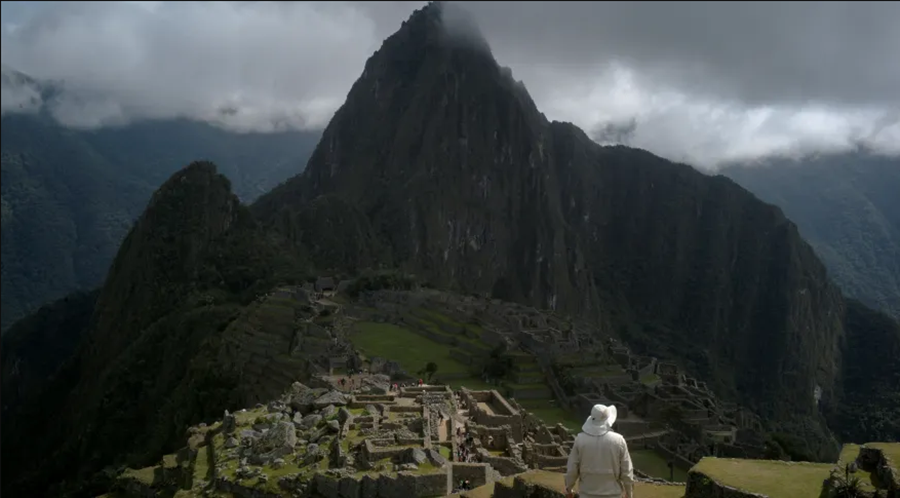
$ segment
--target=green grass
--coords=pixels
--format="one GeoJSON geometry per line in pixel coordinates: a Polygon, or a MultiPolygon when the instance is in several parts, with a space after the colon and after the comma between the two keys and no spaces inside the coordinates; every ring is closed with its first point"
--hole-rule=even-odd
{"type": "Polygon", "coordinates": [[[900,443],[885,443],[871,442],[864,445],[871,448],[881,449],[886,456],[891,460],[892,465],[895,469],[900,470],[900,443]]]}
{"type": "Polygon", "coordinates": [[[464,327],[470,335],[471,334],[479,338],[483,328],[476,324],[458,322],[439,312],[432,310],[423,308],[419,310],[434,321],[441,322],[446,324],[464,327]]]}
{"type": "Polygon", "coordinates": [[[155,473],[156,467],[147,467],[139,469],[127,469],[123,472],[123,476],[127,477],[131,477],[145,484],[149,485],[153,484],[155,477],[155,473]]]}
{"type": "MultiPolygon", "coordinates": [[[[634,468],[643,472],[653,477],[670,480],[670,473],[667,460],[661,455],[655,451],[650,449],[643,449],[639,450],[631,450],[630,453],[634,468]]],[[[676,466],[674,469],[674,476],[673,480],[676,482],[687,482],[687,471],[676,466]]]]}
{"type": "Polygon", "coordinates": [[[398,362],[402,368],[412,375],[423,368],[429,362],[435,362],[438,366],[438,373],[467,373],[467,367],[449,356],[450,348],[446,345],[438,343],[409,330],[392,324],[369,322],[357,322],[354,331],[350,338],[352,343],[368,357],[377,356],[391,359],[398,362]]]}
{"type": "Polygon", "coordinates": [[[453,333],[445,331],[439,327],[438,322],[461,327],[463,326],[442,315],[428,310],[421,310],[431,318],[431,319],[413,315],[409,316],[409,319],[428,329],[433,333],[461,342],[465,342],[473,346],[483,349],[485,354],[489,354],[489,347],[480,340],[480,332],[475,332],[467,328],[465,333],[453,333]],[[439,315],[443,317],[442,319],[436,319],[434,315],[439,315]]]}
{"type": "Polygon", "coordinates": [[[445,458],[449,460],[451,459],[452,454],[452,450],[449,448],[445,446],[439,446],[438,449],[439,453],[445,458]]]}
{"type": "Polygon", "coordinates": [[[549,390],[548,385],[542,382],[529,384],[518,384],[510,382],[506,382],[505,385],[509,388],[515,390],[519,390],[540,389],[544,388],[549,390]]]}
{"type": "MultiPolygon", "coordinates": [[[[430,361],[438,365],[438,378],[442,373],[449,374],[469,373],[468,367],[449,356],[451,348],[404,328],[392,324],[369,322],[357,322],[349,340],[368,357],[377,356],[397,361],[408,374],[414,375],[430,361]]],[[[497,387],[486,383],[473,375],[465,378],[448,380],[447,384],[453,389],[464,387],[473,390],[495,389],[497,387]]]]}
{"type": "MultiPolygon", "coordinates": [[[[564,474],[560,473],[537,470],[532,470],[515,477],[521,479],[531,484],[559,492],[564,491],[564,474]]],[[[685,489],[681,486],[662,486],[645,483],[635,483],[634,496],[637,498],[683,498],[685,489]]]]}
{"type": "Polygon", "coordinates": [[[643,376],[640,378],[640,382],[644,383],[645,384],[651,384],[659,380],[661,378],[656,374],[650,374],[643,376]]]}
{"type": "Polygon", "coordinates": [[[828,476],[833,465],[802,462],[795,463],[778,461],[727,459],[706,457],[692,468],[692,472],[698,472],[721,484],[747,491],[766,495],[772,498],[819,498],[823,482],[828,476]]]}
{"type": "MultiPolygon", "coordinates": [[[[860,445],[854,444],[845,444],[842,448],[837,465],[841,470],[845,469],[848,464],[855,461],[859,454],[860,449],[860,445]]],[[[855,471],[850,476],[859,478],[861,485],[863,491],[873,491],[878,487],[879,483],[877,476],[860,468],[855,471]]]]}
{"type": "Polygon", "coordinates": [[[523,400],[518,403],[529,412],[541,419],[547,425],[552,427],[559,423],[563,424],[565,428],[578,432],[583,424],[583,420],[561,407],[550,404],[549,400],[523,400]]]}

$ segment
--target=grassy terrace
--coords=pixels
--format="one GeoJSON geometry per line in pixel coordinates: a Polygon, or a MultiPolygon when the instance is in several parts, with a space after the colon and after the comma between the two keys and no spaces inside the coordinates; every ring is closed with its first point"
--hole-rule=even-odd
{"type": "Polygon", "coordinates": [[[803,462],[790,462],[759,460],[748,460],[713,458],[708,457],[701,460],[691,471],[698,472],[719,483],[746,491],[767,495],[771,498],[819,498],[822,488],[822,483],[828,477],[833,464],[822,464],[803,462]]]}
{"type": "Polygon", "coordinates": [[[891,461],[893,468],[900,470],[900,443],[866,443],[865,446],[882,450],[883,452],[891,461]]]}
{"type": "Polygon", "coordinates": [[[549,400],[531,399],[518,401],[522,407],[542,420],[547,425],[553,426],[559,423],[570,430],[575,431],[580,431],[580,428],[584,421],[568,411],[551,403],[549,400]]]}
{"type": "Polygon", "coordinates": [[[439,312],[423,308],[417,308],[415,315],[408,315],[407,319],[411,320],[419,324],[433,333],[462,342],[464,342],[483,350],[485,355],[489,354],[490,350],[489,346],[481,342],[480,338],[482,331],[481,327],[477,325],[460,323],[439,312]],[[464,333],[450,333],[440,328],[440,324],[450,325],[457,327],[464,328],[464,333]]]}
{"type": "MultiPolygon", "coordinates": [[[[878,489],[884,489],[886,483],[881,482],[876,474],[860,469],[850,475],[859,478],[862,486],[863,491],[872,492],[878,489]]],[[[900,461],[900,443],[866,443],[865,446],[882,450],[886,456],[890,459],[894,468],[897,468],[900,461]]],[[[860,449],[860,445],[854,444],[844,444],[837,464],[840,469],[845,469],[847,464],[854,462],[859,454],[860,449]]]]}
{"type": "MultiPolygon", "coordinates": [[[[854,444],[845,444],[842,448],[838,462],[838,468],[845,469],[847,464],[854,462],[859,454],[860,449],[860,445],[854,444]]],[[[863,491],[874,491],[880,484],[876,476],[861,469],[856,469],[858,470],[850,475],[859,478],[863,491]]]]}
{"type": "MultiPolygon", "coordinates": [[[[634,496],[640,498],[683,498],[685,490],[683,486],[663,486],[644,483],[636,483],[634,491],[634,496]]],[[[527,472],[518,477],[530,483],[552,490],[562,493],[564,490],[564,475],[560,473],[534,470],[527,472]]]]}
{"type": "Polygon", "coordinates": [[[465,327],[469,333],[479,338],[483,330],[480,325],[468,323],[462,323],[455,321],[443,314],[433,310],[422,308],[417,311],[427,316],[433,321],[437,323],[442,323],[465,327]]]}
{"type": "MultiPolygon", "coordinates": [[[[405,328],[391,324],[370,322],[357,322],[350,338],[355,347],[370,357],[377,356],[391,359],[398,362],[403,369],[414,375],[429,362],[438,364],[438,374],[469,374],[467,366],[450,357],[448,345],[438,343],[405,328]]],[[[447,383],[454,389],[464,386],[472,390],[491,389],[495,388],[473,375],[468,375],[464,378],[451,380],[447,383]]]]}
{"type": "MultiPolygon", "coordinates": [[[[670,472],[667,461],[662,455],[651,449],[641,449],[639,450],[630,450],[633,466],[637,469],[651,476],[668,480],[670,479],[670,472]]],[[[687,482],[687,470],[675,466],[674,473],[674,482],[687,482]]]]}

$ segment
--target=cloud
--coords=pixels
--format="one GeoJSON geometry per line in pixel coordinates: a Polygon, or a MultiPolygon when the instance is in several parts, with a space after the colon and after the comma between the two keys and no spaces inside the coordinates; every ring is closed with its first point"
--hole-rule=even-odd
{"type": "MultiPolygon", "coordinates": [[[[842,151],[862,145],[898,155],[900,145],[900,4],[855,2],[612,2],[594,3],[580,2],[466,2],[501,65],[510,66],[549,118],[574,122],[599,139],[626,143],[705,168],[772,154],[842,151]]],[[[40,79],[64,80],[68,98],[52,108],[57,119],[70,126],[94,127],[146,118],[190,117],[244,130],[323,127],[362,71],[365,60],[422,2],[229,2],[27,3],[3,2],[2,62],[40,79]]],[[[19,109],[10,95],[3,91],[3,112],[19,109]]]]}

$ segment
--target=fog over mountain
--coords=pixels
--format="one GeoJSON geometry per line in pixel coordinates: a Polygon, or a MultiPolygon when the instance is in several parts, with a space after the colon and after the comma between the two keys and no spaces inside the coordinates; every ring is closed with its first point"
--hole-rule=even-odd
{"type": "MultiPolygon", "coordinates": [[[[751,160],[773,154],[799,155],[811,152],[844,152],[861,146],[881,153],[900,154],[900,80],[900,4],[885,2],[770,3],[632,2],[613,3],[528,2],[512,7],[503,1],[466,4],[481,27],[499,62],[510,67],[549,118],[574,122],[599,141],[625,143],[708,170],[729,162],[751,160]]],[[[409,12],[424,2],[269,2],[2,3],[2,58],[5,73],[10,67],[40,80],[64,81],[67,95],[48,106],[56,119],[69,127],[87,128],[115,125],[146,118],[195,118],[235,130],[321,129],[343,100],[362,63],[409,12]]],[[[3,77],[2,112],[30,112],[41,106],[39,93],[27,85],[13,86],[3,77]]]]}

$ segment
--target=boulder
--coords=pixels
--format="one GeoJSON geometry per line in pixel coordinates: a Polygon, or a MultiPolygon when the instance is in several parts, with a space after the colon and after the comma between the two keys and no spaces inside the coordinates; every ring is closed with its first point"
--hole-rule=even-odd
{"type": "Polygon", "coordinates": [[[448,463],[448,460],[436,450],[430,448],[424,451],[429,461],[436,467],[442,467],[448,463]]]}
{"type": "Polygon", "coordinates": [[[337,410],[334,405],[329,405],[327,406],[321,410],[320,414],[325,418],[330,418],[336,414],[337,410]]]}
{"type": "Polygon", "coordinates": [[[336,433],[340,432],[341,427],[337,420],[329,420],[326,426],[328,430],[332,433],[336,433]]]}
{"type": "Polygon", "coordinates": [[[250,429],[245,429],[240,432],[240,438],[243,440],[255,440],[259,438],[263,434],[258,431],[250,429]]]}
{"type": "Polygon", "coordinates": [[[348,404],[349,400],[346,395],[338,391],[331,391],[322,395],[313,401],[313,407],[317,409],[323,409],[329,405],[340,406],[344,406],[348,404]]]}
{"type": "Polygon", "coordinates": [[[228,434],[232,434],[236,429],[236,419],[235,415],[231,414],[226,409],[222,424],[222,429],[223,433],[228,434]]]}
{"type": "MultiPolygon", "coordinates": [[[[322,416],[318,414],[310,414],[303,417],[300,421],[299,428],[304,430],[312,428],[318,425],[321,420],[322,420],[322,416]]],[[[296,420],[296,414],[295,416],[295,422],[296,420]]]]}
{"type": "Polygon", "coordinates": [[[255,461],[265,462],[269,462],[276,458],[282,457],[293,453],[297,440],[295,429],[292,423],[285,421],[280,421],[258,439],[252,445],[253,456],[255,461]]]}
{"type": "Polygon", "coordinates": [[[401,453],[400,460],[401,463],[411,463],[416,465],[420,465],[429,460],[424,450],[420,448],[410,448],[401,453]]]}
{"type": "Polygon", "coordinates": [[[344,407],[341,407],[338,411],[337,418],[340,424],[343,425],[348,419],[352,418],[352,414],[344,407]]]}
{"type": "Polygon", "coordinates": [[[299,462],[299,466],[306,466],[311,465],[319,461],[323,456],[318,445],[316,444],[311,444],[307,446],[307,451],[299,462]]]}
{"type": "Polygon", "coordinates": [[[340,438],[335,438],[330,446],[329,459],[330,466],[333,468],[338,468],[346,466],[346,456],[343,450],[342,442],[340,438]]]}
{"type": "MultiPolygon", "coordinates": [[[[306,414],[318,408],[314,407],[314,402],[320,397],[329,392],[325,389],[316,389],[306,388],[308,389],[291,395],[289,399],[290,406],[296,411],[306,414]]],[[[323,407],[333,403],[326,403],[323,407]]]]}

